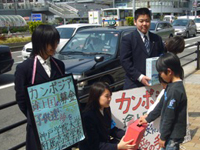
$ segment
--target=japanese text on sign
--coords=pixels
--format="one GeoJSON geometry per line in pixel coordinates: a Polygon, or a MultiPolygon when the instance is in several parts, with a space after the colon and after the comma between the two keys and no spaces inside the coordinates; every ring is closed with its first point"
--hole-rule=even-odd
{"type": "Polygon", "coordinates": [[[27,88],[30,101],[37,130],[42,150],[61,150],[66,148],[84,139],[84,137],[82,125],[81,118],[74,86],[72,76],[68,76],[56,80],[37,85],[32,86],[27,88]]]}

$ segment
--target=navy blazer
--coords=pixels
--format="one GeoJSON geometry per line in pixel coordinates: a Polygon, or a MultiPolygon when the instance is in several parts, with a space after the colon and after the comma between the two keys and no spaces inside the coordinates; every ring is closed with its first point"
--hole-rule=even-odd
{"type": "Polygon", "coordinates": [[[146,74],[146,59],[148,58],[160,56],[164,51],[164,45],[162,41],[161,37],[153,33],[149,32],[150,46],[150,53],[147,53],[147,51],[143,41],[137,29],[136,30],[127,35],[122,38],[120,54],[120,58],[121,64],[124,69],[126,73],[124,88],[124,89],[128,89],[138,87],[145,86],[137,80],[141,74],[147,75],[146,74]]]}
{"type": "MultiPolygon", "coordinates": [[[[32,74],[33,68],[34,58],[29,58],[17,66],[15,74],[15,86],[16,96],[16,100],[18,104],[20,109],[27,118],[27,128],[26,145],[26,149],[29,150],[36,150],[38,149],[36,145],[35,135],[33,131],[30,115],[27,105],[27,101],[29,100],[26,93],[26,88],[27,86],[33,84],[31,83],[32,79],[32,74]]],[[[50,59],[51,67],[51,76],[49,77],[43,67],[39,61],[38,59],[37,62],[35,79],[35,84],[43,83],[43,82],[51,80],[62,76],[60,72],[54,62],[50,59]]],[[[64,63],[57,59],[53,58],[58,65],[63,75],[65,74],[65,68],[64,63]]]]}
{"type": "Polygon", "coordinates": [[[124,136],[125,132],[125,131],[122,130],[115,127],[111,129],[111,120],[112,122],[110,108],[106,108],[105,110],[104,108],[104,115],[102,115],[99,111],[95,110],[90,110],[84,113],[83,114],[83,123],[86,133],[86,140],[85,140],[82,142],[80,142],[79,147],[80,150],[117,150],[117,145],[120,139],[124,136]],[[112,142],[110,139],[110,136],[114,137],[114,139],[119,139],[117,140],[112,140],[116,142],[112,142]],[[101,122],[99,119],[100,117],[104,125],[103,126],[101,122]],[[106,130],[105,128],[106,125],[106,130]]]}

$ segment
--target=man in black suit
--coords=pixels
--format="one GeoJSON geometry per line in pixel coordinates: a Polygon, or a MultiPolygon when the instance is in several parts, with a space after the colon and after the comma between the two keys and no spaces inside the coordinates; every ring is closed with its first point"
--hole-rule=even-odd
{"type": "Polygon", "coordinates": [[[125,80],[124,89],[128,89],[138,87],[145,86],[149,86],[148,81],[151,79],[145,75],[146,73],[146,60],[147,58],[156,57],[160,55],[164,52],[164,46],[161,37],[149,31],[151,19],[151,13],[148,8],[140,8],[135,11],[135,14],[134,23],[137,28],[136,30],[122,38],[121,48],[120,55],[120,59],[122,66],[124,69],[126,73],[125,80]]]}

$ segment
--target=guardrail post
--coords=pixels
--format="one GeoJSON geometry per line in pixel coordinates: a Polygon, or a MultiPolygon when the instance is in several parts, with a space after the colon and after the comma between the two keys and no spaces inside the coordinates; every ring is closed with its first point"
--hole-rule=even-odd
{"type": "Polygon", "coordinates": [[[197,70],[199,70],[200,68],[200,53],[199,48],[200,42],[197,42],[197,70]]]}

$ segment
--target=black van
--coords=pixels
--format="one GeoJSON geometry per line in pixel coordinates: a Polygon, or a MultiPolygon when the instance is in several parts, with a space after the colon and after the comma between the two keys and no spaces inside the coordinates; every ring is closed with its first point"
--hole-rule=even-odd
{"type": "MultiPolygon", "coordinates": [[[[63,48],[59,53],[54,56],[56,57],[64,62],[66,70],[66,73],[72,73],[75,79],[79,80],[86,77],[100,73],[119,67],[116,71],[106,74],[94,79],[78,83],[78,88],[79,96],[88,93],[88,88],[95,82],[100,81],[107,82],[109,85],[118,81],[124,80],[125,73],[121,66],[119,57],[120,51],[120,45],[122,37],[134,31],[137,28],[129,26],[126,27],[107,27],[88,29],[83,30],[79,32],[73,37],[70,40],[63,48]]],[[[114,88],[117,89],[119,86],[114,88]]]]}
{"type": "Polygon", "coordinates": [[[13,60],[12,55],[9,47],[5,45],[0,45],[0,74],[6,73],[6,72],[10,71],[13,65],[14,61],[14,58],[13,60]]]}

